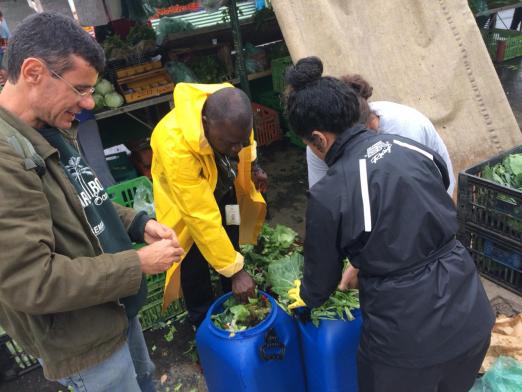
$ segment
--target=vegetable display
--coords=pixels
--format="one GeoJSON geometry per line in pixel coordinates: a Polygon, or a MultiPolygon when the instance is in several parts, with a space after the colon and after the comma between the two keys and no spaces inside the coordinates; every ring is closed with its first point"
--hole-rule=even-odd
{"type": "Polygon", "coordinates": [[[116,92],[114,87],[108,80],[104,79],[100,79],[95,86],[95,94],[94,92],[93,97],[95,104],[95,110],[101,109],[105,107],[112,108],[116,108],[121,106],[124,104],[124,100],[122,96],[116,92]]]}

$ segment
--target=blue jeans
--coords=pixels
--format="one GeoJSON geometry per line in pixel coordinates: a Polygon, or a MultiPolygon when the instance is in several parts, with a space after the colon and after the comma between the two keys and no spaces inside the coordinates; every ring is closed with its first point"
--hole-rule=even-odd
{"type": "Polygon", "coordinates": [[[152,379],[154,374],[155,366],[151,360],[149,354],[138,317],[129,320],[128,341],[123,346],[104,361],[93,367],[89,368],[58,381],[61,384],[67,387],[72,387],[73,391],[80,392],[155,392],[154,384],[152,379]]]}

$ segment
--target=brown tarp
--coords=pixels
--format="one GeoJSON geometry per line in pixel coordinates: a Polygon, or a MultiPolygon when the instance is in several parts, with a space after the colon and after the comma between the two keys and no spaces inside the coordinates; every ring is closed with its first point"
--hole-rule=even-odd
{"type": "Polygon", "coordinates": [[[412,106],[430,118],[447,145],[456,173],[522,142],[522,136],[466,0],[272,0],[272,4],[293,60],[312,55],[320,57],[325,65],[325,73],[336,76],[348,73],[360,73],[374,86],[373,100],[388,100],[412,106]]]}

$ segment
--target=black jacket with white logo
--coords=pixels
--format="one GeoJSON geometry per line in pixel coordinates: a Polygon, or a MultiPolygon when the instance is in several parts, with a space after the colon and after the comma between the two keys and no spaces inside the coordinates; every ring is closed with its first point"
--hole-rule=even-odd
{"type": "Polygon", "coordinates": [[[494,317],[474,264],[469,254],[455,238],[458,225],[454,205],[446,190],[449,181],[446,167],[441,157],[431,150],[414,141],[394,135],[376,134],[356,125],[339,136],[327,155],[326,162],[329,166],[328,174],[311,189],[307,211],[304,276],[300,295],[308,306],[316,307],[322,304],[336,288],[342,273],[343,260],[346,256],[359,270],[360,298],[364,321],[360,347],[361,353],[370,359],[401,367],[422,367],[444,362],[458,356],[489,335],[494,321],[494,317]]]}

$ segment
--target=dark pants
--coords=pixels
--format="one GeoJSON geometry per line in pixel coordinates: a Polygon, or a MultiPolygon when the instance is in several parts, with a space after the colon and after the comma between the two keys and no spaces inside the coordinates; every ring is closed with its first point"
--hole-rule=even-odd
{"type": "Polygon", "coordinates": [[[379,363],[372,363],[362,356],[358,354],[358,370],[359,392],[468,392],[473,385],[490,343],[490,337],[479,343],[472,349],[457,358],[444,363],[424,368],[402,368],[392,367],[379,363]]]}
{"type": "MultiPolygon", "coordinates": [[[[181,284],[186,307],[188,312],[189,318],[193,325],[199,326],[203,320],[207,311],[214,299],[208,262],[201,253],[196,244],[194,244],[181,264],[181,284]]],[[[218,204],[221,212],[223,226],[227,232],[228,236],[236,250],[239,250],[239,226],[235,225],[227,226],[225,222],[225,205],[230,204],[236,204],[235,190],[231,190],[218,204]]],[[[231,279],[221,276],[221,285],[224,293],[231,291],[231,279]]]]}

